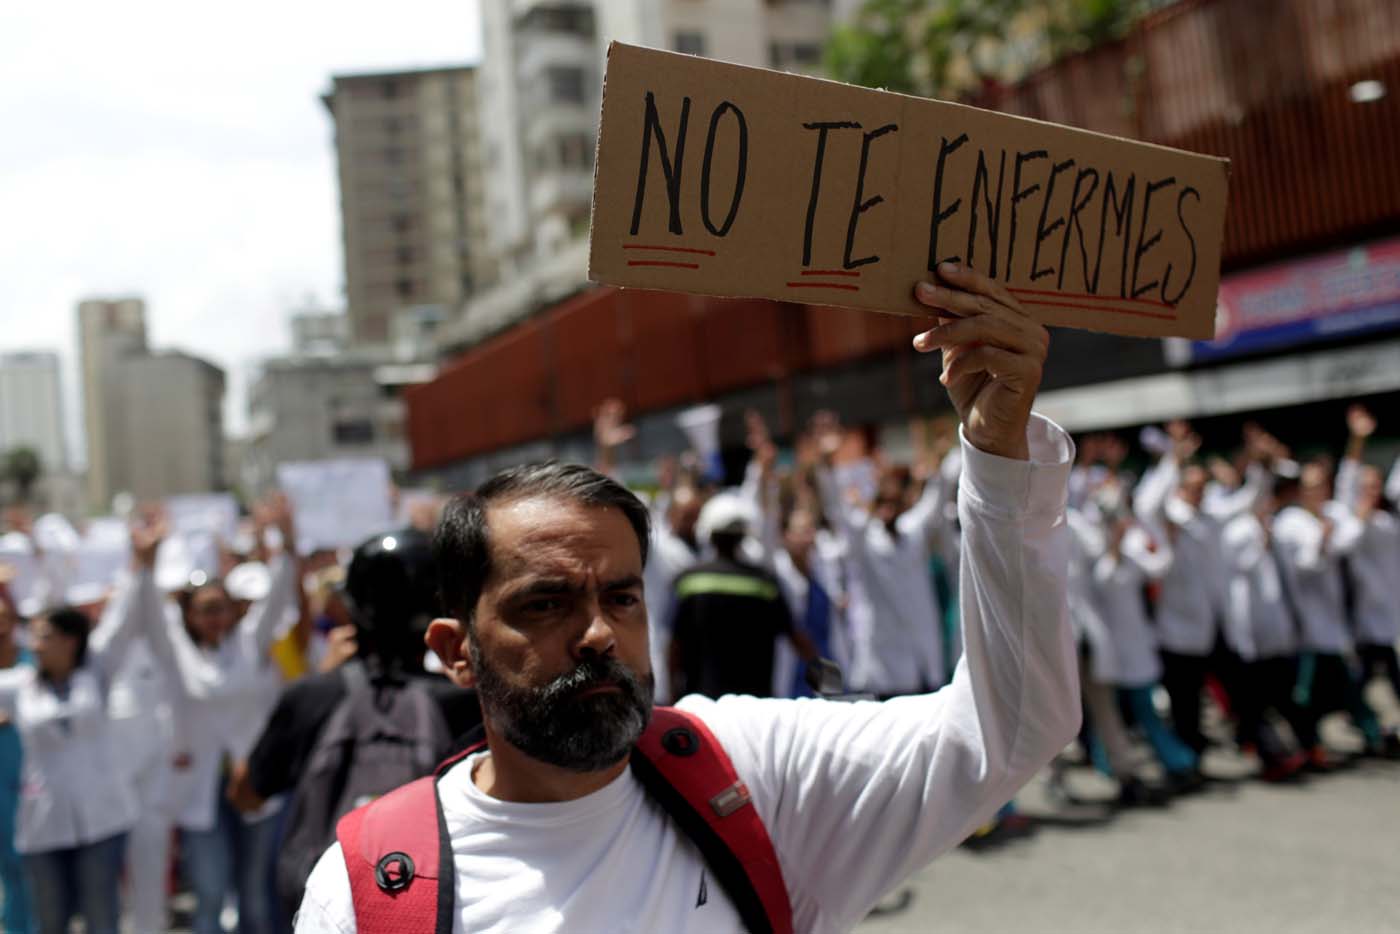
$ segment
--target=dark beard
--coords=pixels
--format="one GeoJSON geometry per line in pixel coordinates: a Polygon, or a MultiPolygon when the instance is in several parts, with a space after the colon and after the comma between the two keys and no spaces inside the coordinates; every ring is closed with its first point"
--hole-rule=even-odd
{"type": "Polygon", "coordinates": [[[541,687],[519,687],[508,683],[499,671],[486,662],[475,639],[469,638],[469,649],[484,713],[500,731],[505,739],[528,756],[557,767],[579,772],[602,771],[627,757],[650,720],[655,677],[648,673],[643,680],[615,658],[586,658],[573,671],[560,676],[541,687]],[[618,693],[605,692],[585,697],[578,696],[589,687],[615,684],[618,693]]]}

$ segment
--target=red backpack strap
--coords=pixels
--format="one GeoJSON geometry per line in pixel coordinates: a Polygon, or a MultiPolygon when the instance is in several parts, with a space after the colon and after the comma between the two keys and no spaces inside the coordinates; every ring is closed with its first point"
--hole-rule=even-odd
{"type": "Polygon", "coordinates": [[[415,780],[345,815],[337,824],[337,836],[349,877],[358,934],[419,934],[434,931],[450,934],[453,927],[454,861],[437,790],[437,781],[452,766],[485,746],[484,742],[473,745],[443,762],[433,775],[415,780]]]}
{"type": "Polygon", "coordinates": [[[657,707],[632,756],[631,768],[648,791],[669,814],[696,845],[737,909],[747,929],[754,934],[793,934],[792,908],[777,856],[764,824],[726,753],[701,719],[673,708],[657,707]]]}

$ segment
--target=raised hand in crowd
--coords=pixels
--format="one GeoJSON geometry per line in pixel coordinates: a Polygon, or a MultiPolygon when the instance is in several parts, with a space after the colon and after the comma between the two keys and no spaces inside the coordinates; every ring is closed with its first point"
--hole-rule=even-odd
{"type": "Polygon", "coordinates": [[[1346,422],[1349,436],[1345,457],[1349,460],[1360,461],[1366,443],[1379,426],[1377,420],[1373,414],[1361,404],[1352,404],[1346,412],[1346,422]]]}
{"type": "Polygon", "coordinates": [[[265,540],[265,531],[276,528],[282,540],[282,549],[289,554],[295,554],[296,548],[294,513],[289,499],[281,491],[270,493],[253,506],[253,520],[259,548],[266,549],[265,540]]]}
{"type": "Polygon", "coordinates": [[[157,507],[151,507],[144,510],[138,519],[132,523],[130,531],[133,563],[140,570],[154,570],[159,546],[169,533],[169,526],[167,518],[163,510],[157,507]]]}
{"type": "Polygon", "coordinates": [[[626,406],[619,398],[607,398],[593,412],[593,432],[598,469],[604,473],[611,473],[616,467],[616,450],[631,440],[636,434],[635,428],[626,422],[626,406]]]}
{"type": "Polygon", "coordinates": [[[1029,458],[1026,430],[1049,346],[1049,332],[1030,318],[1020,302],[1001,284],[962,264],[942,263],[936,272],[940,283],[922,282],[915,287],[915,297],[924,305],[949,312],[953,316],[913,339],[916,349],[925,352],[942,350],[943,366],[941,379],[960,417],[967,439],[982,451],[1022,461],[1029,458]]]}
{"type": "Polygon", "coordinates": [[[764,479],[772,477],[776,466],[778,450],[772,439],[766,422],[761,414],[756,409],[750,409],[745,412],[746,444],[764,479]]]}

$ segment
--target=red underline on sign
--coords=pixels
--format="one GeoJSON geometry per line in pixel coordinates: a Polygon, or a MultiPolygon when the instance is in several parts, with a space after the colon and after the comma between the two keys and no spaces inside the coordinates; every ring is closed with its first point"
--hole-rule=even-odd
{"type": "Polygon", "coordinates": [[[799,274],[803,276],[829,276],[852,277],[858,277],[862,274],[858,271],[838,270],[804,270],[799,274]]]}
{"type": "Polygon", "coordinates": [[[715,251],[695,248],[675,247],[656,245],[626,244],[622,246],[624,250],[639,250],[669,252],[695,254],[709,256],[716,256],[715,251]]]}
{"type": "Polygon", "coordinates": [[[628,267],[638,266],[643,267],[666,267],[690,269],[696,269],[700,268],[698,263],[692,263],[668,261],[628,261],[628,267]]]}
{"type": "Polygon", "coordinates": [[[1055,291],[1018,288],[1007,288],[1010,293],[1018,295],[1037,295],[1069,299],[1077,299],[1089,301],[1120,302],[1126,302],[1132,304],[1142,304],[1165,308],[1174,309],[1174,306],[1164,302],[1148,299],[1134,299],[1093,295],[1082,293],[1067,293],[1055,291]]]}
{"type": "Polygon", "coordinates": [[[1055,302],[1035,300],[1025,300],[1023,304],[1042,306],[1061,307],[1096,312],[1108,312],[1136,316],[1172,321],[1176,320],[1176,315],[1104,305],[1089,305],[1067,302],[1055,302]]]}
{"type": "Polygon", "coordinates": [[[859,291],[859,287],[854,285],[839,283],[799,282],[786,282],[787,288],[821,288],[854,291],[859,291]]]}

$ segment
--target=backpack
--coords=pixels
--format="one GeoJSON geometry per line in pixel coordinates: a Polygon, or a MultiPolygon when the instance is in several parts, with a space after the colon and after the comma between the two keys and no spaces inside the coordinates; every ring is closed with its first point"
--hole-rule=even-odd
{"type": "MultiPolygon", "coordinates": [[[[700,719],[675,708],[655,708],[652,719],[633,750],[629,766],[643,786],[694,843],[736,907],[747,930],[756,934],[792,934],[792,911],[781,869],[768,833],[723,748],[700,719]]],[[[440,764],[435,774],[418,780],[344,816],[335,832],[348,870],[358,934],[419,934],[431,931],[452,934],[454,919],[455,865],[436,785],[451,767],[486,746],[482,740],[440,764]]]]}
{"type": "Polygon", "coordinates": [[[432,771],[435,764],[453,748],[445,717],[424,686],[413,679],[374,684],[361,661],[353,660],[341,667],[347,691],[321,730],[294,792],[276,868],[278,892],[293,911],[299,904],[314,864],[335,839],[335,827],[344,815],[374,799],[432,771]]]}

